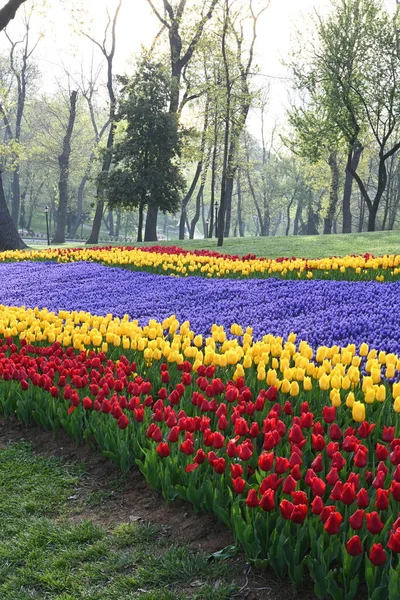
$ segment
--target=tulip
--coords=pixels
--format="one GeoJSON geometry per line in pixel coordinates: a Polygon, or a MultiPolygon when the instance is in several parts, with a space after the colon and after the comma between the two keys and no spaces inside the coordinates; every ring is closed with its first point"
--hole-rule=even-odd
{"type": "Polygon", "coordinates": [[[356,530],[360,530],[362,528],[364,519],[364,510],[358,509],[349,517],[349,523],[352,529],[356,530]]]}
{"type": "Polygon", "coordinates": [[[363,553],[363,549],[361,541],[358,535],[354,535],[347,541],[346,545],[346,549],[348,553],[352,556],[357,556],[363,553]]]}
{"type": "Polygon", "coordinates": [[[387,545],[390,550],[395,553],[400,553],[400,528],[396,528],[395,530],[390,532],[388,544],[387,545]]]}
{"type": "Polygon", "coordinates": [[[246,500],[247,507],[248,506],[254,508],[258,506],[259,504],[259,500],[255,489],[251,488],[248,493],[246,500]]]}
{"type": "Polygon", "coordinates": [[[270,511],[274,509],[275,505],[275,491],[271,489],[269,489],[264,492],[260,501],[259,502],[259,506],[265,511],[270,511]]]}
{"type": "Polygon", "coordinates": [[[375,534],[379,534],[382,530],[384,526],[377,512],[373,511],[374,512],[368,513],[366,514],[367,524],[367,530],[371,533],[375,535],[375,534]]]}
{"type": "Polygon", "coordinates": [[[343,516],[338,512],[332,512],[329,516],[325,524],[324,523],[324,528],[327,533],[331,535],[337,534],[339,531],[340,525],[343,519],[343,516]]]}
{"type": "Polygon", "coordinates": [[[359,401],[355,401],[352,408],[352,416],[354,421],[359,422],[363,422],[365,419],[365,405],[359,401]]]}
{"type": "Polygon", "coordinates": [[[369,556],[369,558],[371,562],[374,566],[379,566],[383,565],[386,561],[387,557],[385,552],[381,544],[379,543],[375,543],[371,548],[369,556]]]}

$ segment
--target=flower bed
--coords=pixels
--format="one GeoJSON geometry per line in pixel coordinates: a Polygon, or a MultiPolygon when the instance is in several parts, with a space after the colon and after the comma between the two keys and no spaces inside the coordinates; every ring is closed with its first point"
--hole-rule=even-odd
{"type": "Polygon", "coordinates": [[[271,259],[265,258],[258,258],[253,255],[242,257],[226,255],[207,251],[194,251],[190,252],[180,248],[155,246],[146,248],[118,247],[60,249],[50,248],[45,250],[19,251],[9,251],[0,253],[0,261],[11,262],[30,260],[68,262],[84,261],[99,262],[106,265],[122,266],[134,270],[145,270],[153,273],[183,276],[195,275],[204,277],[255,278],[280,277],[287,279],[320,279],[393,281],[400,278],[400,255],[389,255],[378,257],[368,254],[360,256],[333,257],[320,259],[286,258],[271,259]]]}
{"type": "Polygon", "coordinates": [[[252,329],[252,337],[258,340],[269,333],[286,337],[292,332],[315,348],[320,345],[345,345],[352,343],[359,345],[364,342],[377,349],[400,354],[400,282],[385,284],[373,282],[298,281],[262,280],[209,280],[191,277],[186,279],[139,273],[87,263],[78,263],[62,265],[51,263],[0,264],[0,303],[46,308],[50,310],[80,310],[102,315],[110,313],[121,318],[126,314],[144,324],[150,319],[162,320],[174,313],[180,322],[189,320],[195,332],[204,336],[209,333],[213,324],[224,327],[228,337],[230,325],[235,322],[252,329]],[[10,280],[14,284],[10,290],[10,280]]]}
{"type": "Polygon", "coordinates": [[[398,599],[399,579],[400,525],[398,518],[400,503],[400,385],[397,381],[400,367],[398,355],[368,349],[367,345],[313,349],[293,334],[286,340],[270,335],[257,342],[237,324],[231,326],[229,341],[219,326],[205,339],[191,330],[188,323],[179,324],[175,317],[141,326],[130,319],[94,316],[89,313],[2,307],[0,311],[0,407],[6,415],[13,413],[27,423],[32,419],[55,432],[61,426],[76,440],[88,439],[126,471],[136,462],[151,485],[171,500],[177,497],[189,500],[197,510],[210,510],[228,525],[254,565],[271,566],[279,576],[287,575],[300,587],[306,570],[312,575],[318,597],[353,599],[361,580],[367,583],[370,598],[398,599]]]}

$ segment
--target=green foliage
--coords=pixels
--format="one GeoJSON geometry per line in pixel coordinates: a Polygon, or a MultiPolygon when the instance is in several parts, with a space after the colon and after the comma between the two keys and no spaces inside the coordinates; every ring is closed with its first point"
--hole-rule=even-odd
{"type": "Polygon", "coordinates": [[[170,90],[170,80],[164,68],[160,63],[154,62],[143,56],[132,79],[120,78],[123,85],[116,118],[118,122],[125,121],[125,130],[121,135],[112,152],[113,170],[103,182],[107,192],[109,205],[113,207],[118,206],[131,209],[139,206],[152,205],[157,206],[164,212],[175,212],[178,208],[182,191],[184,187],[184,181],[180,172],[179,157],[181,149],[181,136],[176,115],[169,113],[167,109],[170,90]]]}

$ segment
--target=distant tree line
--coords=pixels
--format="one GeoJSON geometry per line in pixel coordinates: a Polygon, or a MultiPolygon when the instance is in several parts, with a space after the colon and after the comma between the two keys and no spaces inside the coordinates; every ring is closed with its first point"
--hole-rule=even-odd
{"type": "Polygon", "coordinates": [[[221,246],[225,237],[324,234],[396,229],[400,224],[400,96],[397,83],[400,78],[400,9],[397,2],[392,11],[384,8],[379,0],[334,0],[327,16],[314,16],[313,38],[300,39],[289,60],[290,86],[293,100],[284,123],[272,123],[269,113],[269,88],[259,76],[254,54],[263,50],[258,34],[261,20],[268,19],[268,3],[258,0],[146,0],[160,28],[154,40],[124,73],[115,73],[115,51],[121,48],[116,31],[124,0],[115,0],[115,12],[105,14],[103,37],[95,38],[82,15],[90,16],[84,0],[71,5],[72,17],[77,19],[74,34],[92,45],[93,57],[79,68],[63,67],[54,94],[41,89],[41,64],[35,55],[43,33],[37,27],[38,0],[10,1],[0,11],[0,28],[9,48],[0,57],[0,249],[24,246],[19,234],[43,231],[47,206],[53,243],[84,236],[88,243],[96,243],[103,238],[153,240],[159,237],[217,237],[221,246]],[[260,130],[257,136],[250,134],[248,120],[250,112],[258,115],[260,130]]]}

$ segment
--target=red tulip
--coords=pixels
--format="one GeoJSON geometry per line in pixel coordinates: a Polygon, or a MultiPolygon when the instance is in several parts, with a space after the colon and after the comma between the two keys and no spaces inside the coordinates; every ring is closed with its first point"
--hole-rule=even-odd
{"type": "Polygon", "coordinates": [[[340,499],[344,504],[348,505],[352,504],[355,500],[355,495],[356,497],[354,486],[350,483],[346,482],[343,486],[342,494],[341,495],[340,499]]]}
{"type": "Polygon", "coordinates": [[[186,439],[185,441],[181,443],[180,447],[180,451],[186,455],[192,455],[194,452],[194,444],[192,440],[190,439],[186,439]]]}
{"type": "Polygon", "coordinates": [[[294,509],[294,504],[289,501],[285,499],[281,501],[279,506],[282,517],[287,520],[290,519],[292,513],[294,509]]]}
{"type": "Polygon", "coordinates": [[[369,505],[369,499],[368,494],[365,488],[361,488],[359,492],[356,495],[356,502],[358,507],[361,508],[367,508],[369,505]]]}
{"type": "Polygon", "coordinates": [[[198,468],[199,464],[195,463],[189,463],[185,468],[185,472],[189,472],[188,473],[192,472],[198,468]]]}
{"type": "Polygon", "coordinates": [[[376,566],[380,566],[384,564],[386,562],[386,558],[387,558],[384,550],[381,544],[379,543],[374,543],[370,551],[369,558],[372,564],[376,566]]]}
{"type": "Polygon", "coordinates": [[[246,501],[247,506],[254,508],[258,506],[259,504],[259,500],[255,489],[253,488],[249,490],[246,501]]]}
{"type": "Polygon", "coordinates": [[[352,529],[356,530],[360,530],[362,528],[364,519],[364,510],[360,509],[357,509],[349,518],[349,523],[352,529]]]}
{"type": "Polygon", "coordinates": [[[224,458],[216,458],[218,459],[214,460],[212,465],[214,469],[217,474],[222,474],[225,472],[226,466],[226,462],[224,458]]]}
{"type": "Polygon", "coordinates": [[[295,479],[290,475],[285,479],[285,480],[282,487],[282,491],[287,494],[289,494],[295,490],[297,483],[295,479]]]}
{"type": "Polygon", "coordinates": [[[389,540],[387,545],[392,552],[399,553],[400,553],[400,528],[398,528],[394,531],[390,532],[389,540]]]}
{"type": "Polygon", "coordinates": [[[238,494],[242,494],[244,492],[246,484],[246,481],[240,477],[235,477],[237,478],[232,479],[232,485],[234,492],[238,494]]]}
{"type": "Polygon", "coordinates": [[[352,556],[357,556],[363,553],[363,550],[361,541],[358,535],[355,535],[349,539],[346,544],[346,548],[348,553],[352,556]]]}
{"type": "Polygon", "coordinates": [[[308,499],[307,494],[303,491],[293,491],[291,495],[292,495],[294,505],[305,504],[307,505],[308,501],[308,499]]]}
{"type": "Polygon", "coordinates": [[[326,406],[322,408],[322,414],[323,418],[326,423],[333,423],[336,417],[336,408],[333,406],[330,407],[326,406]]]}
{"type": "Polygon", "coordinates": [[[326,489],[326,485],[324,481],[320,478],[316,478],[312,480],[311,485],[312,492],[314,496],[318,496],[322,497],[324,494],[326,489]]]}
{"type": "Polygon", "coordinates": [[[207,456],[203,449],[200,448],[196,453],[194,460],[195,463],[198,464],[203,464],[207,458],[207,456]]]}
{"type": "Polygon", "coordinates": [[[394,427],[383,426],[383,432],[382,437],[383,441],[390,443],[394,439],[395,431],[395,427],[393,426],[394,427]]]}
{"type": "Polygon", "coordinates": [[[82,401],[83,406],[86,410],[90,410],[88,409],[92,408],[92,400],[87,396],[85,397],[84,397],[82,401]]]}
{"type": "Polygon", "coordinates": [[[313,514],[320,515],[324,507],[324,504],[322,499],[321,496],[316,496],[312,502],[311,504],[312,512],[313,514]]]}
{"type": "Polygon", "coordinates": [[[373,511],[374,512],[368,513],[366,514],[367,524],[367,528],[369,532],[375,535],[375,534],[379,534],[382,530],[384,526],[377,512],[373,511]]]}
{"type": "Polygon", "coordinates": [[[375,504],[376,508],[380,510],[385,510],[388,508],[389,500],[388,496],[389,494],[389,490],[381,489],[381,488],[377,490],[377,494],[375,504]]]}
{"type": "Polygon", "coordinates": [[[170,454],[170,450],[167,442],[162,442],[158,444],[157,449],[158,454],[163,458],[168,457],[170,454]]]}
{"type": "Polygon", "coordinates": [[[27,380],[26,379],[22,379],[20,382],[21,389],[24,391],[25,391],[29,388],[29,384],[27,380]]]}
{"type": "Polygon", "coordinates": [[[323,463],[322,454],[318,454],[312,462],[311,464],[311,468],[316,472],[321,472],[323,469],[323,463]]]}
{"type": "Polygon", "coordinates": [[[298,524],[302,524],[307,516],[308,510],[308,508],[306,504],[298,504],[293,507],[293,510],[290,517],[290,520],[298,524]]]}
{"type": "Polygon", "coordinates": [[[235,479],[241,477],[243,474],[243,468],[241,464],[231,464],[230,466],[232,479],[235,479]]]}
{"type": "Polygon", "coordinates": [[[324,526],[324,528],[327,532],[328,534],[333,535],[338,533],[339,531],[340,525],[343,519],[343,516],[338,512],[332,512],[329,516],[324,526]]]}
{"type": "Polygon", "coordinates": [[[339,479],[338,469],[336,468],[331,468],[325,478],[328,484],[331,485],[335,485],[336,483],[339,479]]]}
{"type": "Polygon", "coordinates": [[[312,442],[312,446],[315,451],[320,451],[324,449],[325,445],[325,441],[323,436],[319,434],[318,435],[312,434],[311,436],[312,442]]]}
{"type": "Polygon", "coordinates": [[[275,386],[271,386],[266,392],[265,395],[266,399],[267,399],[272,402],[275,402],[277,398],[278,391],[276,387],[275,386]]]}
{"type": "Polygon", "coordinates": [[[391,484],[390,490],[393,497],[396,501],[400,502],[400,482],[394,480],[391,484]]]}
{"type": "Polygon", "coordinates": [[[386,460],[389,454],[389,450],[383,445],[378,443],[376,445],[376,455],[378,460],[382,461],[386,460]]]}
{"type": "Polygon", "coordinates": [[[342,438],[342,434],[341,430],[337,424],[335,423],[331,425],[329,429],[329,435],[332,441],[333,440],[339,440],[342,438]]]}
{"type": "Polygon", "coordinates": [[[289,469],[289,462],[287,458],[285,457],[276,457],[275,467],[275,471],[277,474],[281,474],[285,472],[289,469]]]}
{"type": "Polygon", "coordinates": [[[358,434],[360,438],[368,438],[375,426],[375,424],[370,424],[366,421],[363,421],[360,426],[358,430],[358,434]]]}
{"type": "Polygon", "coordinates": [[[268,452],[264,452],[259,456],[258,463],[258,467],[264,471],[268,471],[272,469],[274,458],[274,453],[272,452],[266,453],[268,452]]]}
{"type": "Polygon", "coordinates": [[[331,513],[335,511],[335,506],[331,505],[329,505],[324,507],[320,514],[321,521],[324,523],[326,523],[326,522],[329,517],[331,513]]]}
{"type": "Polygon", "coordinates": [[[330,458],[332,458],[335,453],[339,451],[339,444],[336,442],[330,441],[332,442],[329,442],[326,448],[327,456],[330,458]]]}
{"type": "Polygon", "coordinates": [[[292,404],[289,402],[291,401],[286,401],[284,405],[283,410],[286,415],[292,415],[293,411],[292,404]]]}
{"type": "Polygon", "coordinates": [[[259,503],[259,506],[265,511],[270,511],[274,509],[275,505],[275,491],[271,489],[269,489],[264,492],[262,497],[259,503]]]}

